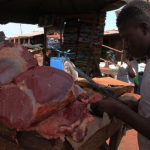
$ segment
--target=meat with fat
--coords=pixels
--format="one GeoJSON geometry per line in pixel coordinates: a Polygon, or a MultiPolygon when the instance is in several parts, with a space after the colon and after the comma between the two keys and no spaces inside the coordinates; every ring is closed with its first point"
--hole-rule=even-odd
{"type": "Polygon", "coordinates": [[[8,127],[18,129],[16,130],[24,129],[33,123],[40,121],[47,117],[63,108],[69,103],[73,101],[81,94],[82,90],[74,84],[73,78],[68,74],[63,71],[51,67],[45,66],[41,67],[37,67],[33,69],[31,69],[15,77],[11,83],[4,86],[0,89],[0,122],[1,122],[8,127]]]}
{"type": "Polygon", "coordinates": [[[78,142],[83,140],[86,134],[87,130],[87,125],[92,122],[94,121],[94,119],[89,113],[87,109],[85,104],[77,101],[76,101],[74,102],[58,112],[52,115],[43,121],[33,126],[27,128],[26,131],[31,131],[38,134],[38,135],[43,137],[47,139],[55,139],[59,138],[63,141],[65,140],[65,136],[68,135],[70,135],[74,138],[72,139],[78,142]]]}
{"type": "Polygon", "coordinates": [[[31,68],[33,68],[37,66],[38,65],[37,60],[33,58],[31,54],[30,54],[26,48],[20,45],[16,45],[12,43],[4,43],[0,45],[0,88],[3,85],[11,82],[13,78],[14,77],[27,70],[31,68]]]}

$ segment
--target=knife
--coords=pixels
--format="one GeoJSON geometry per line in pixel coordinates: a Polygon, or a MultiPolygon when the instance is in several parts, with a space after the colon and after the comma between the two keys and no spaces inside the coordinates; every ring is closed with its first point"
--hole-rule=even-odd
{"type": "Polygon", "coordinates": [[[95,88],[102,94],[106,97],[110,97],[126,105],[127,105],[125,102],[117,98],[116,98],[109,93],[102,87],[94,81],[87,75],[79,69],[76,67],[73,68],[78,72],[80,76],[84,78],[95,88]]]}

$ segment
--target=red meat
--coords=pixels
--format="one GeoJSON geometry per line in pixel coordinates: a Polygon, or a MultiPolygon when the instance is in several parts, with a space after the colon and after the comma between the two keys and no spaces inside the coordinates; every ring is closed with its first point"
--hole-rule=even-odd
{"type": "Polygon", "coordinates": [[[71,135],[73,138],[73,140],[78,141],[78,142],[83,140],[86,134],[88,124],[94,121],[94,119],[89,113],[87,109],[85,104],[80,102],[76,101],[66,107],[62,110],[54,114],[43,121],[35,125],[28,128],[27,127],[27,131],[31,131],[35,132],[40,136],[44,137],[47,139],[55,139],[59,138],[63,141],[65,140],[65,136],[67,135],[71,135]]]}
{"type": "Polygon", "coordinates": [[[33,68],[37,66],[37,60],[33,58],[31,54],[30,54],[26,48],[20,45],[16,45],[12,43],[4,43],[0,45],[0,86],[11,82],[13,78],[14,77],[27,70],[31,68],[33,68]]]}
{"type": "Polygon", "coordinates": [[[33,69],[31,69],[21,74],[14,78],[13,82],[4,86],[0,89],[0,117],[0,121],[7,126],[11,127],[9,128],[14,128],[18,130],[23,129],[27,127],[33,123],[40,121],[47,117],[63,108],[69,103],[73,101],[79,96],[80,92],[82,92],[80,88],[75,85],[74,84],[73,78],[68,74],[63,71],[51,67],[45,66],[41,67],[37,67],[33,69]]]}

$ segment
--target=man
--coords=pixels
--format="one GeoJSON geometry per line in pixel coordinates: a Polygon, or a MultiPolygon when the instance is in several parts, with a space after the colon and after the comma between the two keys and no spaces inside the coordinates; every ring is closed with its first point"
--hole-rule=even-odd
{"type": "Polygon", "coordinates": [[[130,83],[134,86],[135,85],[134,81],[134,77],[137,75],[138,71],[138,62],[134,59],[132,58],[134,57],[127,56],[125,52],[124,55],[123,61],[124,61],[122,65],[120,66],[119,71],[117,77],[117,79],[122,81],[125,82],[130,83]]]}
{"type": "MultiPolygon", "coordinates": [[[[111,98],[108,98],[91,105],[92,110],[99,113],[106,112],[111,116],[115,116],[123,121],[138,131],[138,139],[140,150],[150,150],[150,59],[147,63],[142,81],[141,88],[141,100],[138,102],[133,102],[129,104],[128,103],[128,107],[121,103],[111,98]],[[132,109],[136,110],[137,107],[138,109],[138,113],[134,112],[132,109]]],[[[134,1],[126,5],[122,10],[119,15],[117,19],[117,24],[120,34],[120,35],[124,42],[124,50],[125,50],[134,57],[137,58],[141,58],[145,56],[146,56],[150,57],[150,4],[146,2],[139,0],[138,1],[134,1]]]]}

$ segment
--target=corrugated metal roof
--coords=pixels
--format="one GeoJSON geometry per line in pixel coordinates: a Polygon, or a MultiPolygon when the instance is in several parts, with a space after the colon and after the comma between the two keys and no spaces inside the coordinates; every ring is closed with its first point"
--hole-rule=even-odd
{"type": "Polygon", "coordinates": [[[44,31],[33,31],[33,32],[25,34],[21,34],[13,36],[14,37],[9,37],[9,39],[22,38],[29,38],[40,35],[44,34],[44,31]]]}
{"type": "Polygon", "coordinates": [[[104,35],[110,35],[115,34],[119,34],[119,31],[114,29],[110,30],[108,30],[104,32],[104,35]]]}

